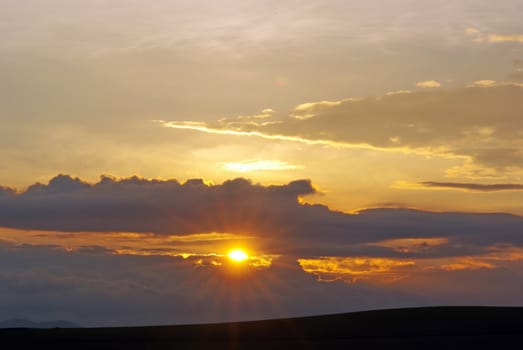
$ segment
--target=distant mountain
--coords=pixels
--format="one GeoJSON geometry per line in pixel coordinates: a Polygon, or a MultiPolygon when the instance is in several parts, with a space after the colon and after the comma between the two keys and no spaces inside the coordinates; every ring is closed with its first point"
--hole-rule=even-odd
{"type": "Polygon", "coordinates": [[[43,329],[48,328],[80,328],[80,326],[71,322],[67,321],[57,320],[59,321],[34,322],[29,320],[21,319],[7,319],[9,320],[0,321],[0,328],[39,328],[43,329]]]}

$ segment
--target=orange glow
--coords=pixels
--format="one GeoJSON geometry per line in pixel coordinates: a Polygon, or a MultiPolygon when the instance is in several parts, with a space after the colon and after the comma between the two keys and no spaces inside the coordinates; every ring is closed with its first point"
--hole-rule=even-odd
{"type": "Polygon", "coordinates": [[[405,260],[386,258],[362,257],[322,257],[318,259],[298,259],[298,262],[305,272],[315,274],[323,281],[335,280],[339,278],[347,281],[366,280],[372,280],[384,282],[394,282],[407,276],[410,269],[416,266],[415,260],[405,260]]]}
{"type": "Polygon", "coordinates": [[[225,163],[224,166],[227,170],[238,172],[263,171],[291,170],[299,169],[303,168],[301,166],[290,164],[286,162],[277,160],[260,160],[262,161],[239,162],[235,162],[225,163]]]}

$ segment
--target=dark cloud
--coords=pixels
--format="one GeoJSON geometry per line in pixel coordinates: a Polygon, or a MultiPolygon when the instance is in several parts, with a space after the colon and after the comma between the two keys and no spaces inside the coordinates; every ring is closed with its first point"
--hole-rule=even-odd
{"type": "Polygon", "coordinates": [[[437,257],[487,253],[493,245],[503,244],[517,246],[523,245],[523,218],[508,214],[436,213],[409,209],[383,208],[362,210],[355,215],[334,211],[323,205],[301,204],[299,196],[315,193],[315,189],[308,180],[300,180],[278,186],[262,186],[241,178],[210,186],[201,180],[190,180],[183,184],[173,180],[150,180],[134,177],[120,180],[104,177],[96,184],[88,184],[64,175],[59,175],[50,181],[48,185],[36,185],[19,194],[0,197],[0,226],[23,229],[48,230],[75,232],[89,231],[98,232],[126,232],[185,235],[197,233],[223,232],[254,237],[253,243],[261,251],[298,257],[363,255],[386,256],[437,257]],[[411,238],[435,238],[445,238],[449,242],[443,246],[431,247],[421,252],[402,252],[384,248],[379,252],[367,246],[387,240],[411,238]]]}
{"type": "Polygon", "coordinates": [[[518,191],[523,190],[523,184],[488,184],[466,183],[442,182],[429,181],[419,183],[419,184],[426,187],[437,188],[455,189],[464,190],[485,192],[504,191],[518,191]]]}
{"type": "Polygon", "coordinates": [[[88,189],[90,185],[82,181],[78,178],[73,178],[69,176],[60,174],[49,181],[48,185],[45,185],[37,183],[29,187],[25,192],[26,196],[39,195],[37,194],[46,195],[59,194],[61,193],[66,194],[88,189]]]}
{"type": "Polygon", "coordinates": [[[296,200],[298,196],[310,194],[316,192],[308,180],[295,181],[286,185],[265,187],[253,184],[248,180],[241,178],[224,182],[220,185],[207,185],[201,179],[190,180],[182,184],[174,180],[148,180],[135,177],[118,180],[103,176],[98,183],[91,185],[64,175],[59,175],[51,180],[48,185],[38,184],[30,186],[25,192],[12,196],[3,196],[0,202],[0,226],[9,227],[66,231],[113,231],[185,234],[208,232],[239,232],[249,228],[261,231],[256,227],[263,227],[265,219],[272,224],[283,223],[288,216],[296,216],[301,207],[296,200]]]}

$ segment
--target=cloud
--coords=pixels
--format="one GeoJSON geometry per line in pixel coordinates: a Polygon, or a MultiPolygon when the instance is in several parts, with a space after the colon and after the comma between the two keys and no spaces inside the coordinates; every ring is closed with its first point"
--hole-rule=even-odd
{"type": "Polygon", "coordinates": [[[348,99],[331,102],[304,103],[298,106],[286,117],[271,117],[264,126],[240,122],[235,118],[229,119],[225,118],[215,122],[203,123],[176,121],[162,123],[167,127],[227,135],[252,136],[336,147],[354,147],[452,157],[467,159],[483,167],[501,170],[508,168],[522,168],[523,157],[520,131],[523,127],[523,120],[518,112],[523,109],[523,86],[517,83],[497,82],[490,80],[480,80],[467,87],[448,91],[432,89],[404,94],[387,94],[378,98],[348,99]],[[502,154],[510,156],[497,157],[502,154]]]}
{"type": "Polygon", "coordinates": [[[472,38],[472,41],[479,43],[487,42],[490,43],[523,43],[523,34],[483,34],[480,30],[470,27],[472,28],[466,28],[464,31],[466,35],[472,38]]]}
{"type": "Polygon", "coordinates": [[[508,42],[512,42],[523,43],[523,34],[512,34],[506,35],[496,34],[492,34],[487,37],[489,42],[499,43],[508,42]]]}
{"type": "Polygon", "coordinates": [[[497,83],[496,81],[492,80],[479,80],[474,82],[469,86],[474,87],[492,87],[496,85],[497,83]]]}
{"type": "Polygon", "coordinates": [[[392,95],[409,94],[413,92],[411,90],[407,90],[403,89],[404,90],[391,91],[386,93],[385,95],[388,96],[392,95]]]}
{"type": "Polygon", "coordinates": [[[416,86],[423,88],[438,88],[442,85],[440,83],[434,80],[428,80],[426,81],[421,81],[416,83],[416,86]]]}
{"type": "Polygon", "coordinates": [[[181,184],[175,180],[151,180],[135,177],[118,180],[103,175],[98,183],[91,185],[77,179],[62,174],[54,178],[46,185],[36,184],[19,194],[2,198],[1,203],[0,226],[65,231],[100,231],[145,232],[183,234],[206,232],[220,232],[239,231],[257,223],[248,220],[257,215],[267,215],[277,221],[284,222],[284,218],[299,208],[296,200],[300,196],[316,192],[308,180],[298,180],[282,186],[267,186],[255,185],[245,179],[238,179],[227,181],[220,185],[210,185],[199,179],[193,179],[181,184]],[[275,204],[281,205],[281,212],[275,207],[270,207],[275,204]]]}
{"type": "Polygon", "coordinates": [[[294,108],[294,113],[289,116],[299,119],[306,119],[314,117],[319,114],[324,110],[328,109],[331,107],[339,106],[343,101],[321,101],[317,102],[305,103],[299,105],[294,108]]]}
{"type": "Polygon", "coordinates": [[[383,282],[384,280],[388,282],[403,278],[406,271],[404,268],[414,267],[416,264],[414,260],[405,260],[385,258],[380,258],[358,257],[354,258],[350,257],[345,258],[331,257],[326,257],[318,259],[302,259],[298,260],[304,271],[310,273],[315,274],[323,278],[331,279],[342,278],[351,282],[356,281],[360,279],[369,280],[376,278],[376,276],[383,282]]]}
{"type": "MultiPolygon", "coordinates": [[[[114,232],[149,234],[168,237],[167,251],[180,255],[191,252],[198,253],[198,244],[216,244],[216,237],[229,242],[246,239],[253,250],[267,254],[292,256],[298,258],[317,258],[323,256],[349,256],[408,259],[453,257],[463,255],[478,256],[488,253],[494,246],[505,245],[517,247],[523,246],[523,217],[503,214],[436,213],[409,209],[387,208],[367,209],[351,214],[334,211],[323,205],[302,203],[300,197],[315,193],[315,189],[309,180],[297,180],[284,185],[262,186],[241,178],[214,185],[197,178],[181,184],[175,180],[149,180],[136,177],[121,179],[102,177],[98,183],[88,184],[76,178],[60,174],[46,185],[38,184],[31,186],[25,191],[0,198],[0,226],[28,230],[49,230],[76,233],[81,237],[82,232],[107,232],[107,239],[114,239],[114,232]],[[385,242],[396,239],[436,239],[445,240],[446,244],[431,246],[421,252],[411,248],[403,252],[385,242]],[[191,239],[181,239],[184,235],[191,239]]],[[[131,240],[127,249],[123,246],[121,252],[140,252],[135,243],[137,239],[148,243],[152,247],[143,254],[161,254],[161,241],[155,241],[150,237],[137,237],[130,235],[122,238],[131,240]]],[[[208,246],[204,251],[211,253],[208,246]]]]}
{"type": "Polygon", "coordinates": [[[500,191],[518,191],[523,190],[523,184],[488,184],[466,183],[442,182],[429,181],[419,183],[419,185],[426,187],[432,188],[453,189],[463,190],[470,191],[489,192],[500,191]]]}

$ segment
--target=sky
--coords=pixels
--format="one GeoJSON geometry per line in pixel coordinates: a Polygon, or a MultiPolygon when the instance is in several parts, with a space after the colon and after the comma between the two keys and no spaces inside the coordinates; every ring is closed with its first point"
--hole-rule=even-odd
{"type": "Polygon", "coordinates": [[[260,319],[422,305],[523,305],[523,23],[523,2],[516,0],[367,0],[263,0],[184,1],[180,0],[0,0],[0,315],[42,321],[63,319],[87,326],[144,325],[260,319]],[[244,261],[231,260],[229,253],[237,248],[248,255],[244,261]]]}

